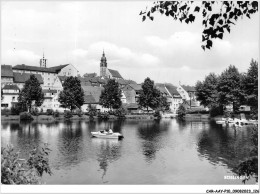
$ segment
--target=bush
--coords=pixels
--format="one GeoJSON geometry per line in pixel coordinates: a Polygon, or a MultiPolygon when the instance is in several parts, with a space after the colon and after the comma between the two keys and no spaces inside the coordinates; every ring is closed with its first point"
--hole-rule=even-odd
{"type": "Polygon", "coordinates": [[[33,118],[31,114],[27,112],[23,112],[21,113],[20,114],[20,120],[25,121],[29,121],[33,120],[33,118]]]}
{"type": "Polygon", "coordinates": [[[11,109],[11,115],[19,115],[20,114],[20,110],[18,106],[12,106],[11,109]]]}
{"type": "Polygon", "coordinates": [[[156,119],[161,119],[161,115],[159,110],[156,110],[154,114],[154,117],[158,118],[156,119]]]}
{"type": "Polygon", "coordinates": [[[64,111],[64,117],[65,119],[69,119],[73,117],[73,115],[71,111],[64,111]]]}
{"type": "Polygon", "coordinates": [[[108,113],[109,115],[113,115],[117,116],[116,113],[117,115],[117,111],[109,110],[108,113]]]}
{"type": "Polygon", "coordinates": [[[53,117],[57,118],[58,116],[59,118],[60,114],[58,110],[57,110],[53,113],[53,117]]]}
{"type": "Polygon", "coordinates": [[[183,119],[186,114],[186,110],[184,106],[182,105],[184,104],[181,104],[178,109],[178,111],[177,109],[178,118],[183,119]]]}
{"type": "Polygon", "coordinates": [[[51,175],[51,171],[50,169],[48,157],[50,150],[46,144],[45,143],[44,147],[40,147],[32,150],[31,152],[30,150],[30,155],[28,160],[22,159],[20,158],[19,153],[14,150],[13,146],[1,147],[1,183],[4,184],[41,184],[40,179],[40,178],[43,174],[45,172],[51,175]]]}
{"type": "Polygon", "coordinates": [[[53,115],[54,111],[51,109],[47,109],[46,113],[48,114],[46,115],[53,115]]]}
{"type": "Polygon", "coordinates": [[[94,108],[90,106],[89,105],[89,110],[87,114],[90,118],[92,120],[95,118],[93,117],[97,115],[97,110],[94,108]]]}
{"type": "Polygon", "coordinates": [[[83,114],[82,110],[79,109],[76,111],[76,115],[78,115],[78,117],[82,117],[83,115],[83,114]]]}
{"type": "Polygon", "coordinates": [[[223,115],[223,107],[221,106],[217,107],[219,106],[212,106],[209,112],[210,116],[213,117],[221,115],[223,115]]]}
{"type": "Polygon", "coordinates": [[[5,109],[1,109],[1,115],[9,116],[11,114],[11,110],[6,108],[5,109]]]}
{"type": "Polygon", "coordinates": [[[43,108],[40,109],[40,114],[43,115],[43,108]]]}
{"type": "Polygon", "coordinates": [[[126,113],[127,111],[123,108],[122,107],[118,109],[114,112],[114,115],[118,117],[119,118],[125,118],[126,113]]]}
{"type": "Polygon", "coordinates": [[[31,114],[34,116],[38,116],[39,114],[39,110],[36,108],[32,108],[31,110],[31,114]]]}
{"type": "Polygon", "coordinates": [[[98,119],[105,120],[109,119],[109,113],[107,112],[101,113],[103,112],[98,112],[98,116],[97,114],[98,118],[98,119]]]}

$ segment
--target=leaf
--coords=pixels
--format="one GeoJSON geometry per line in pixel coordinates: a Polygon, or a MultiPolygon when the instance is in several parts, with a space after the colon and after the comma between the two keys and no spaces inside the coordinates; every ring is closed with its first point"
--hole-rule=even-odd
{"type": "Polygon", "coordinates": [[[199,12],[200,11],[200,7],[196,6],[194,10],[194,12],[199,12]]]}
{"type": "Polygon", "coordinates": [[[143,16],[142,21],[145,21],[146,17],[147,16],[143,16]]]}
{"type": "Polygon", "coordinates": [[[218,37],[218,38],[222,39],[223,37],[223,33],[221,33],[217,35],[218,37]]]}
{"type": "Polygon", "coordinates": [[[253,1],[252,3],[252,7],[255,9],[258,9],[258,1],[253,1]]]}
{"type": "Polygon", "coordinates": [[[194,22],[195,18],[195,16],[191,14],[190,13],[189,18],[190,22],[194,22]]]}
{"type": "Polygon", "coordinates": [[[181,7],[179,9],[183,11],[185,8],[186,10],[187,4],[186,4],[181,7]]]}
{"type": "Polygon", "coordinates": [[[207,40],[207,44],[206,47],[210,49],[211,46],[212,48],[212,41],[211,40],[207,40]]]}
{"type": "Polygon", "coordinates": [[[217,22],[221,25],[223,25],[223,20],[221,19],[217,22]]]}

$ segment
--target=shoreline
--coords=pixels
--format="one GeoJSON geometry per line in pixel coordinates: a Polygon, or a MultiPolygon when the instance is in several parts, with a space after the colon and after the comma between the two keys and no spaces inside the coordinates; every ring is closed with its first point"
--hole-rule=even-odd
{"type": "MultiPolygon", "coordinates": [[[[73,117],[69,119],[65,119],[63,115],[60,116],[55,118],[51,115],[41,115],[37,116],[33,116],[34,120],[30,121],[31,122],[39,122],[50,123],[60,121],[79,121],[83,120],[86,121],[90,121],[89,116],[83,115],[80,117],[76,115],[73,115],[73,117]]],[[[153,120],[155,117],[151,115],[126,115],[126,116],[123,120],[153,120]]],[[[6,122],[15,121],[20,122],[20,118],[19,115],[13,115],[5,116],[1,115],[1,122],[6,122]]],[[[111,115],[108,120],[121,120],[121,119],[113,115],[111,115]]],[[[94,116],[94,120],[98,120],[98,116],[94,116]]]]}

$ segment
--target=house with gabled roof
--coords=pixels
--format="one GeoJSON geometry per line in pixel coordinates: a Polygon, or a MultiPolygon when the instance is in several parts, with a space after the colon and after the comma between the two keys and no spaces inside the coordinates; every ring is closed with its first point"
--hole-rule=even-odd
{"type": "Polygon", "coordinates": [[[5,86],[3,85],[10,83],[8,84],[13,83],[13,73],[12,66],[10,65],[1,65],[1,87],[5,86]]]}
{"type": "Polygon", "coordinates": [[[23,88],[26,81],[29,80],[31,75],[34,75],[37,79],[41,86],[42,87],[44,83],[43,80],[42,76],[40,74],[26,73],[20,73],[14,72],[13,75],[14,76],[13,79],[13,83],[14,83],[21,89],[23,88]]]}
{"type": "Polygon", "coordinates": [[[87,86],[81,86],[84,92],[84,103],[81,108],[83,110],[81,111],[87,112],[89,108],[89,106],[96,108],[97,110],[102,112],[107,111],[108,111],[108,109],[103,107],[104,106],[100,105],[100,98],[101,94],[104,89],[103,87],[87,86]]]}
{"type": "Polygon", "coordinates": [[[1,108],[2,109],[6,108],[10,108],[15,104],[18,102],[19,93],[20,91],[19,87],[15,84],[11,84],[7,83],[3,86],[2,91],[1,108]]]}

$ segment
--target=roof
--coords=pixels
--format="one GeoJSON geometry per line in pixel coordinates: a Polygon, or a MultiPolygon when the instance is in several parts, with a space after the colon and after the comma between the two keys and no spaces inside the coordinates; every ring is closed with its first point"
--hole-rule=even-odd
{"type": "Polygon", "coordinates": [[[110,69],[108,69],[112,76],[118,78],[122,78],[122,77],[118,71],[110,69]]]}
{"type": "Polygon", "coordinates": [[[54,89],[49,90],[47,89],[43,89],[42,92],[45,93],[57,93],[57,90],[52,90],[54,89]]]}
{"type": "Polygon", "coordinates": [[[68,77],[66,76],[58,76],[58,78],[59,78],[61,82],[66,81],[64,80],[68,77]]]}
{"type": "Polygon", "coordinates": [[[23,65],[17,65],[12,68],[16,70],[20,70],[35,71],[42,72],[57,73],[53,70],[48,68],[33,66],[30,66],[22,64],[23,65]]]}
{"type": "Polygon", "coordinates": [[[86,73],[82,76],[85,77],[90,77],[88,78],[96,77],[97,74],[95,73],[86,73]]]}
{"type": "Polygon", "coordinates": [[[142,86],[139,84],[129,84],[129,86],[131,86],[134,90],[139,91],[137,90],[142,90],[142,86]]]}
{"type": "Polygon", "coordinates": [[[167,84],[166,87],[168,91],[169,91],[172,96],[176,96],[176,95],[180,96],[179,92],[177,91],[177,87],[172,85],[167,84]]]}
{"type": "Polygon", "coordinates": [[[67,66],[70,64],[66,64],[64,65],[54,66],[47,69],[52,70],[55,72],[57,72],[62,71],[60,70],[67,66]]]}
{"type": "Polygon", "coordinates": [[[156,87],[160,92],[165,94],[168,95],[169,95],[169,94],[164,85],[156,85],[156,87]]]}
{"type": "Polygon", "coordinates": [[[19,87],[16,85],[11,84],[7,84],[1,89],[8,90],[19,90],[19,87]]]}
{"type": "Polygon", "coordinates": [[[193,92],[197,91],[195,89],[195,87],[187,85],[181,85],[181,86],[186,92],[190,91],[193,92]]]}
{"type": "Polygon", "coordinates": [[[96,102],[97,102],[98,104],[99,100],[102,90],[105,88],[101,87],[87,86],[81,86],[84,92],[84,96],[92,95],[96,102]]]}
{"type": "Polygon", "coordinates": [[[1,77],[13,77],[13,73],[12,66],[10,65],[1,65],[1,77]]]}
{"type": "Polygon", "coordinates": [[[97,102],[93,95],[84,95],[84,101],[87,105],[88,104],[98,103],[98,100],[97,102]]]}
{"type": "Polygon", "coordinates": [[[18,73],[14,72],[13,75],[14,73],[14,83],[25,83],[25,81],[27,81],[30,77],[30,75],[34,75],[40,83],[41,84],[43,84],[43,80],[41,75],[40,74],[36,74],[22,73],[18,73]]]}
{"type": "Polygon", "coordinates": [[[137,103],[131,103],[129,104],[125,104],[125,107],[128,109],[138,109],[139,107],[137,103]]]}
{"type": "Polygon", "coordinates": [[[60,70],[68,65],[70,64],[68,64],[62,65],[50,67],[50,68],[41,67],[35,66],[31,66],[23,64],[19,65],[17,65],[13,67],[13,69],[20,70],[35,71],[41,72],[56,73],[60,71],[60,70]]]}
{"type": "Polygon", "coordinates": [[[92,86],[91,82],[87,81],[85,82],[81,82],[81,86],[92,86]]]}

